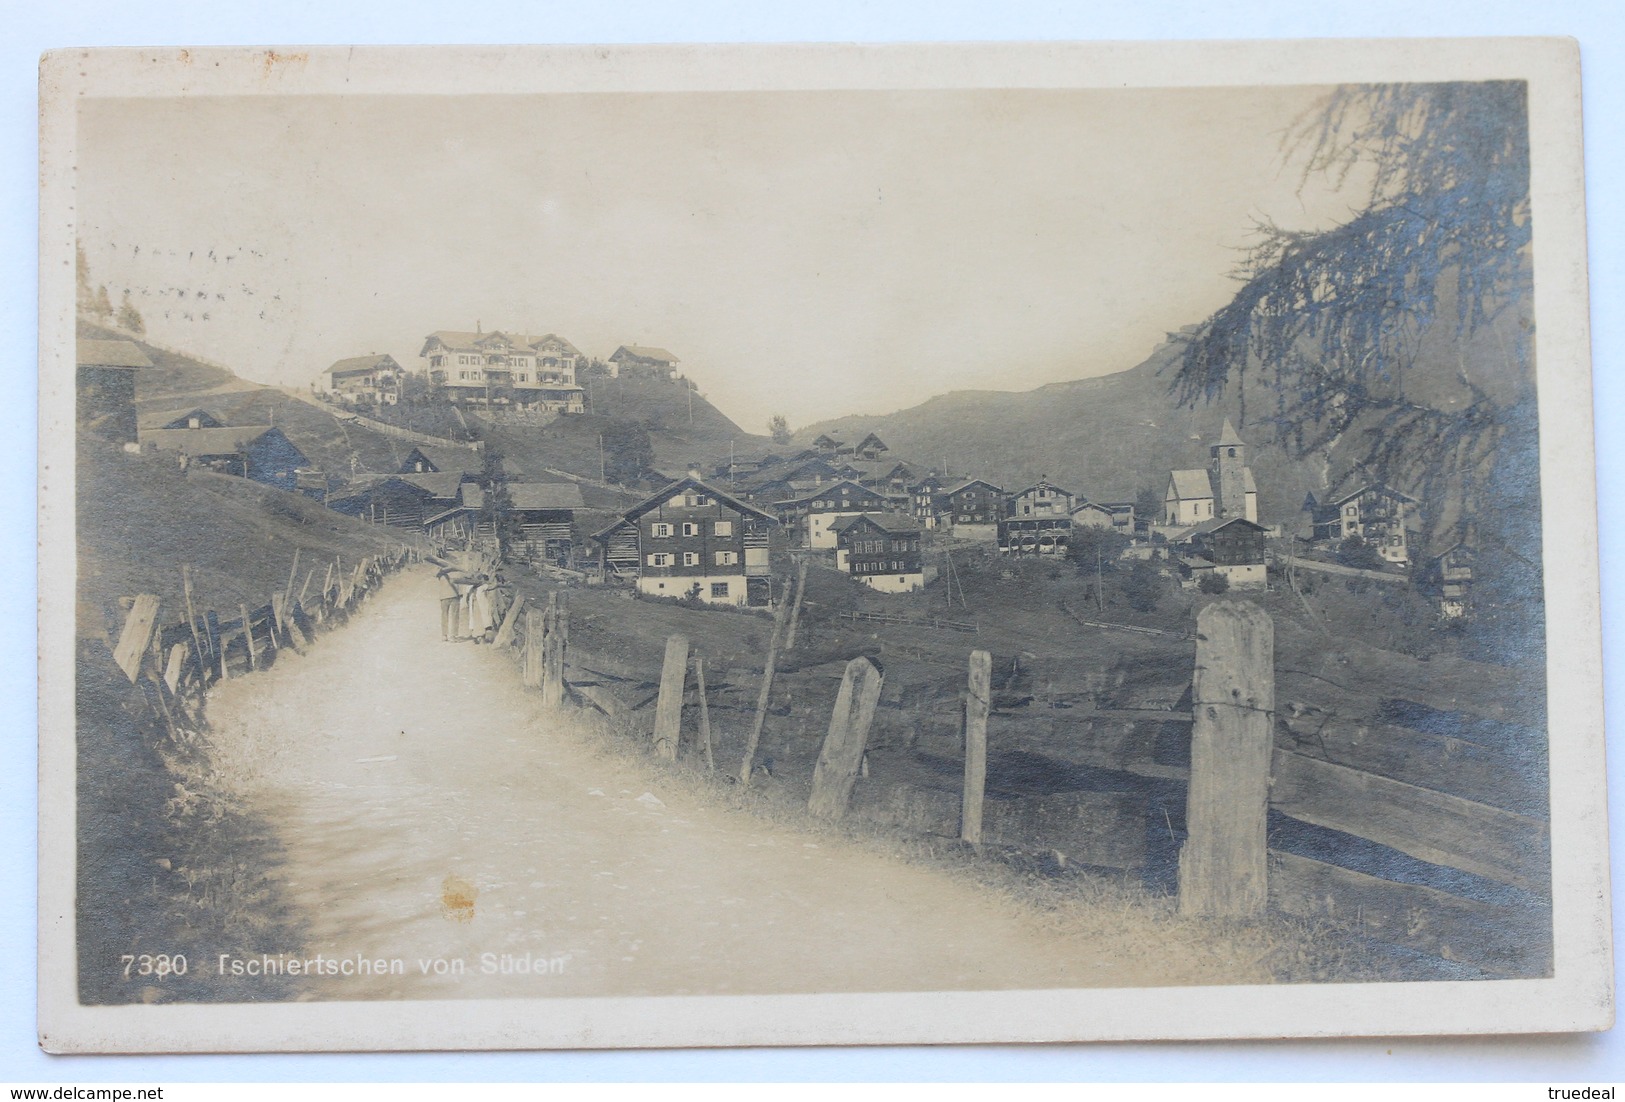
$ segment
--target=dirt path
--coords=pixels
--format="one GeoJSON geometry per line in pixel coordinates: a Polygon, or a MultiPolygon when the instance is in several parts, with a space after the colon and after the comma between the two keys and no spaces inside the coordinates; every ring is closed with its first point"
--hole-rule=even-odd
{"type": "Polygon", "coordinates": [[[549,717],[520,685],[511,658],[484,646],[441,642],[435,584],[425,572],[399,576],[345,628],[322,639],[310,657],[282,659],[271,671],[219,687],[210,704],[224,769],[277,824],[289,860],[278,872],[310,933],[304,956],[401,960],[404,973],[312,980],[312,996],[326,998],[719,993],[1108,986],[1189,980],[1188,962],[1145,952],[1145,931],[1125,929],[1117,941],[1058,934],[1023,908],[945,872],[908,865],[841,838],[771,825],[713,805],[696,787],[583,737],[569,716],[549,717]],[[504,971],[504,958],[530,963],[529,971],[504,971]]]}

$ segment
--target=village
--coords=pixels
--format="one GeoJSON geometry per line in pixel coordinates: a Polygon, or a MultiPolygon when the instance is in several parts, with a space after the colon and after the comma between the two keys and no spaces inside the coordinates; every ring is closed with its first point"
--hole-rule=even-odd
{"type": "MultiPolygon", "coordinates": [[[[412,594],[439,578],[441,610],[422,635],[400,641],[402,670],[453,644],[517,657],[519,680],[548,708],[571,707],[700,781],[926,846],[933,860],[959,860],[948,839],[1027,878],[1120,885],[1153,907],[1202,897],[1179,870],[1201,814],[1188,801],[1203,721],[1194,702],[1207,616],[1251,615],[1273,625],[1267,694],[1269,911],[1331,926],[1334,963],[1287,948],[1275,976],[1530,975],[1546,970],[1544,751],[1527,736],[1542,721],[1530,671],[1486,664],[1457,643],[1473,616],[1469,549],[1419,556],[1418,500],[1383,484],[1349,484],[1309,496],[1296,516],[1268,516],[1256,442],[1230,418],[1176,450],[1185,463],[1148,476],[1101,471],[1101,484],[1143,486],[1131,500],[1048,477],[1010,488],[983,471],[895,454],[877,430],[741,433],[704,400],[668,349],[631,343],[598,360],[557,334],[475,329],[429,333],[414,370],[382,354],[336,360],[304,388],[260,387],[90,316],[77,343],[81,498],[93,523],[81,533],[81,669],[117,668],[142,691],[161,746],[216,687],[264,670],[344,624],[393,571],[412,594]],[[856,748],[831,782],[830,748],[853,736],[856,748]],[[1418,907],[1439,913],[1433,925],[1405,926],[1418,907]],[[130,517],[195,518],[131,527],[130,517]]],[[[386,704],[399,692],[385,676],[354,687],[386,704]]],[[[126,778],[107,796],[142,803],[126,778]]]]}
{"type": "MultiPolygon", "coordinates": [[[[1104,572],[1108,563],[1147,562],[1166,583],[1212,595],[1291,584],[1296,570],[1414,588],[1434,603],[1442,622],[1468,615],[1473,548],[1461,543],[1414,561],[1417,499],[1382,483],[1344,485],[1321,501],[1311,493],[1297,516],[1261,519],[1249,445],[1228,419],[1206,449],[1206,465],[1167,471],[1161,484],[1132,500],[1101,500],[1044,478],[1024,488],[1005,488],[977,471],[954,472],[896,456],[873,431],[851,443],[821,433],[806,447],[756,446],[673,471],[645,465],[614,485],[577,476],[541,481],[487,460],[483,444],[394,429],[415,444],[396,470],[321,470],[283,429],[271,424],[230,424],[205,406],[135,416],[136,380],[149,361],[130,341],[80,341],[81,408],[99,432],[131,449],[174,455],[181,471],[195,465],[312,497],[339,513],[426,536],[440,546],[481,550],[566,574],[586,585],[627,586],[641,595],[755,609],[775,602],[772,575],[792,556],[838,572],[878,593],[900,595],[953,587],[952,554],[996,554],[999,559],[1069,559],[1104,572]],[[607,509],[606,494],[628,506],[607,509]]],[[[678,358],[665,349],[623,344],[604,360],[590,360],[564,337],[477,330],[432,332],[423,343],[423,367],[410,371],[386,354],[341,359],[320,373],[311,392],[340,418],[360,418],[389,432],[389,413],[419,404],[521,428],[582,414],[589,408],[588,370],[608,379],[636,376],[690,392],[691,384],[677,376],[678,358]]]]}

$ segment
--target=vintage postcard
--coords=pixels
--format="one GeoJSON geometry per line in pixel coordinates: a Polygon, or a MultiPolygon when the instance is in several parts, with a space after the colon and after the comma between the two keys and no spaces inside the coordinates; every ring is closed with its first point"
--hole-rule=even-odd
{"type": "Polygon", "coordinates": [[[40,1042],[52,1052],[804,1045],[1603,1030],[1613,1015],[1578,58],[1572,41],[1498,40],[1213,44],[59,51],[42,61],[40,1042]]]}

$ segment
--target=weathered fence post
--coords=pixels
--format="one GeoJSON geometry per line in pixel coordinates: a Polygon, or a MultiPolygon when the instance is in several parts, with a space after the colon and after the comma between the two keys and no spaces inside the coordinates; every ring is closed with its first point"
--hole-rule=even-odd
{"type": "Polygon", "coordinates": [[[662,670],[653,737],[655,752],[663,759],[675,761],[677,757],[683,697],[688,662],[689,642],[686,636],[674,634],[668,637],[662,670]]]}
{"type": "Polygon", "coordinates": [[[748,787],[754,767],[754,760],[765,720],[775,673],[778,652],[786,621],[787,602],[782,602],[775,614],[775,620],[752,726],[748,737],[738,782],[748,787]]]}
{"type": "Polygon", "coordinates": [[[848,662],[831,717],[830,727],[815,767],[808,807],[813,814],[829,819],[839,819],[845,814],[858,771],[863,761],[867,737],[882,688],[882,673],[868,658],[859,656],[848,662]]]}
{"type": "Polygon", "coordinates": [[[702,749],[708,770],[714,771],[715,766],[708,709],[707,692],[703,660],[702,656],[696,655],[694,661],[697,683],[699,711],[699,735],[702,749]]]}
{"type": "Polygon", "coordinates": [[[797,628],[806,581],[808,566],[807,561],[803,560],[799,564],[795,594],[784,645],[786,650],[794,649],[797,632],[797,628]]]}
{"type": "Polygon", "coordinates": [[[987,650],[975,650],[970,653],[965,716],[965,750],[961,826],[961,836],[964,841],[978,844],[982,841],[983,806],[986,778],[987,730],[991,691],[991,656],[987,650]]]}
{"type": "Polygon", "coordinates": [[[197,626],[197,618],[192,599],[192,591],[190,575],[190,564],[183,564],[182,571],[183,589],[188,619],[196,648],[200,682],[207,684],[204,664],[206,654],[212,656],[212,651],[206,651],[197,626]]]}
{"type": "Polygon", "coordinates": [[[1197,618],[1197,643],[1193,693],[1193,725],[1186,842],[1180,853],[1178,878],[1181,914],[1220,917],[1251,917],[1262,913],[1267,903],[1267,849],[1266,828],[1274,712],[1273,623],[1264,611],[1250,602],[1219,601],[1204,608],[1197,618]]]}
{"type": "Polygon", "coordinates": [[[564,675],[565,655],[568,633],[568,611],[560,600],[557,591],[549,594],[548,610],[544,620],[544,642],[542,692],[544,706],[555,708],[562,704],[564,696],[564,675]]]}
{"type": "Polygon", "coordinates": [[[513,639],[519,615],[524,606],[526,599],[525,595],[518,594],[508,609],[499,629],[493,640],[493,646],[499,648],[511,646],[513,639]]]}
{"type": "Polygon", "coordinates": [[[525,644],[522,656],[522,684],[529,688],[540,688],[542,680],[542,655],[545,618],[539,617],[533,609],[527,609],[525,613],[525,644]]]}
{"type": "Polygon", "coordinates": [[[248,654],[250,670],[258,670],[258,658],[253,635],[251,618],[246,604],[239,604],[242,621],[244,638],[248,654]]]}
{"type": "Polygon", "coordinates": [[[143,657],[152,644],[159,604],[159,597],[149,594],[143,594],[134,598],[114,651],[115,662],[132,683],[137,680],[143,657]]]}

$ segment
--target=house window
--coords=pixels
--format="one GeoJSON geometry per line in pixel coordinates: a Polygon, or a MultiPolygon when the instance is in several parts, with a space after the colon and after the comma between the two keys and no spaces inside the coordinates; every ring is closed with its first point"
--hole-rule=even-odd
{"type": "Polygon", "coordinates": [[[733,565],[738,562],[738,556],[736,552],[730,551],[719,551],[715,553],[715,564],[720,566],[733,565]]]}
{"type": "Polygon", "coordinates": [[[711,595],[712,599],[721,598],[729,597],[730,583],[726,582],[720,582],[711,584],[711,595]]]}
{"type": "Polygon", "coordinates": [[[713,534],[718,537],[731,537],[733,534],[733,522],[729,521],[716,521],[713,527],[713,534]]]}
{"type": "Polygon", "coordinates": [[[648,556],[648,564],[652,567],[665,567],[670,565],[671,559],[671,555],[666,553],[653,553],[648,556]]]}
{"type": "Polygon", "coordinates": [[[700,534],[700,525],[696,522],[684,522],[682,525],[682,535],[686,537],[697,536],[700,534]]]}
{"type": "Polygon", "coordinates": [[[695,552],[683,552],[683,566],[699,566],[700,558],[699,553],[695,552]]]}
{"type": "Polygon", "coordinates": [[[657,538],[668,538],[672,536],[673,532],[673,526],[668,523],[654,523],[651,528],[651,536],[657,538]]]}

